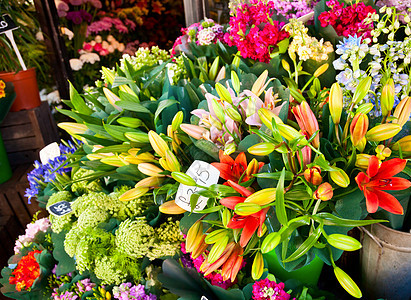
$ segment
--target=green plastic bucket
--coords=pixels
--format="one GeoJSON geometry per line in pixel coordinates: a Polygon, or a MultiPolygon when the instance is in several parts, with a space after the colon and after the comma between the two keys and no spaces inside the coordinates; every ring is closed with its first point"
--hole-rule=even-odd
{"type": "Polygon", "coordinates": [[[5,182],[9,180],[12,176],[12,171],[4,145],[4,144],[0,133],[0,184],[5,182]]]}
{"type": "Polygon", "coordinates": [[[275,277],[280,279],[284,281],[291,279],[295,279],[305,284],[313,285],[317,285],[324,263],[320,258],[316,257],[307,265],[296,270],[289,272],[284,269],[280,264],[276,254],[274,250],[264,255],[264,257],[268,264],[269,272],[273,274],[275,277]]]}

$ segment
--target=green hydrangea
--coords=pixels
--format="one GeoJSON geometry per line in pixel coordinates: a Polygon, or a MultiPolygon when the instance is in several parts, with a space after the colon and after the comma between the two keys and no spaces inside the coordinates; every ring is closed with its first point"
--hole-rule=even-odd
{"type": "Polygon", "coordinates": [[[155,233],[154,228],[147,224],[144,218],[139,218],[133,221],[128,219],[121,223],[119,227],[115,233],[115,244],[119,251],[131,257],[136,258],[140,258],[146,256],[150,249],[153,245],[155,240],[155,233]]]}
{"type": "Polygon", "coordinates": [[[93,228],[97,226],[99,224],[108,220],[110,216],[109,215],[106,211],[95,206],[91,206],[80,214],[77,221],[77,227],[81,229],[82,230],[84,230],[88,228],[93,228]]]}
{"type": "Polygon", "coordinates": [[[173,242],[175,243],[169,242],[165,242],[167,243],[154,243],[152,248],[151,248],[150,252],[147,253],[147,257],[151,260],[157,259],[160,258],[167,256],[172,256],[176,255],[179,251],[181,242],[173,242]]]}
{"type": "MultiPolygon", "coordinates": [[[[64,230],[68,230],[71,228],[73,221],[73,217],[74,217],[73,213],[72,213],[61,216],[58,216],[50,215],[49,218],[51,225],[51,227],[54,232],[59,233],[64,230]]],[[[47,208],[52,205],[61,201],[66,201],[71,202],[73,198],[72,194],[70,192],[66,191],[60,191],[58,192],[53,194],[48,200],[46,207],[47,208]]]]}
{"type": "Polygon", "coordinates": [[[66,234],[64,242],[64,248],[67,254],[71,257],[72,257],[75,255],[77,247],[77,245],[82,236],[82,234],[78,231],[76,227],[75,226],[66,234]]]}
{"type": "Polygon", "coordinates": [[[97,277],[102,280],[101,284],[114,284],[118,285],[125,281],[127,277],[127,273],[121,268],[120,268],[115,256],[103,256],[105,257],[95,259],[95,265],[94,272],[97,277]]]}
{"type": "MultiPolygon", "coordinates": [[[[92,191],[100,191],[103,189],[100,183],[100,180],[96,180],[89,182],[86,180],[81,180],[83,181],[76,182],[72,184],[71,188],[72,192],[76,193],[82,195],[80,194],[88,193],[92,191]]],[[[95,172],[94,171],[81,168],[80,168],[73,174],[72,179],[73,181],[78,180],[91,175],[95,172]]]]}
{"type": "Polygon", "coordinates": [[[172,84],[177,85],[178,82],[182,79],[187,77],[187,69],[185,68],[183,56],[181,54],[180,56],[174,57],[174,62],[167,64],[168,72],[168,76],[172,84]]]}
{"type": "Polygon", "coordinates": [[[137,51],[134,56],[124,55],[120,61],[120,68],[125,71],[125,61],[132,65],[135,71],[139,70],[145,66],[151,66],[162,63],[168,60],[170,57],[169,53],[165,50],[160,49],[157,45],[151,48],[146,48],[140,47],[137,51]]]}
{"type": "Polygon", "coordinates": [[[92,192],[88,194],[85,194],[77,198],[71,205],[71,207],[76,217],[79,217],[82,213],[83,212],[95,206],[94,201],[95,203],[96,198],[100,197],[104,197],[102,196],[107,194],[101,193],[103,195],[99,195],[100,193],[92,192]]]}

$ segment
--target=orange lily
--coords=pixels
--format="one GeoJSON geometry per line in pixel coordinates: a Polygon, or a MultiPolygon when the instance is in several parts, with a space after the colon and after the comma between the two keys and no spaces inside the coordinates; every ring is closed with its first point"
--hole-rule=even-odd
{"type": "MultiPolygon", "coordinates": [[[[269,208],[264,208],[258,212],[247,216],[242,216],[235,213],[230,221],[228,222],[227,227],[233,229],[243,229],[241,234],[240,243],[240,247],[245,247],[255,232],[258,230],[258,235],[261,235],[263,231],[263,226],[266,216],[266,214],[269,208]]],[[[246,198],[252,194],[252,192],[232,181],[228,179],[228,184],[232,187],[244,197],[234,196],[221,199],[220,203],[228,208],[233,209],[239,203],[243,203],[246,199],[246,198]]]]}
{"type": "MultiPolygon", "coordinates": [[[[304,101],[299,105],[298,105],[292,109],[293,114],[294,114],[299,125],[303,133],[308,133],[309,137],[311,137],[319,128],[318,122],[308,103],[304,101]]],[[[318,133],[312,142],[312,145],[316,148],[318,148],[320,143],[320,138],[318,133]]]]}
{"type": "MultiPolygon", "coordinates": [[[[246,171],[248,166],[247,163],[246,156],[244,152],[238,154],[235,160],[228,155],[225,155],[221,149],[219,155],[220,163],[210,163],[220,171],[220,177],[226,180],[230,180],[233,181],[238,182],[242,176],[242,182],[246,182],[250,179],[252,174],[247,175],[246,171]]],[[[258,172],[265,163],[259,162],[258,167],[255,171],[258,172]]]]}
{"type": "Polygon", "coordinates": [[[361,191],[363,191],[366,199],[367,210],[370,214],[376,212],[379,206],[384,209],[394,214],[403,214],[403,208],[397,199],[390,194],[382,191],[383,190],[403,190],[408,188],[411,186],[411,182],[407,179],[396,177],[391,177],[399,173],[405,168],[407,161],[399,158],[395,158],[384,162],[379,167],[379,159],[375,156],[371,156],[369,159],[369,165],[366,173],[360,172],[355,179],[361,191]]]}

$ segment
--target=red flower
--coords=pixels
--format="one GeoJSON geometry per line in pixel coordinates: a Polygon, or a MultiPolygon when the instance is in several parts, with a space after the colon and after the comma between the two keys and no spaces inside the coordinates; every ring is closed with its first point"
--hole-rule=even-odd
{"type": "MultiPolygon", "coordinates": [[[[228,222],[227,227],[233,229],[243,229],[241,235],[240,242],[240,246],[244,248],[247,244],[257,229],[258,229],[257,235],[262,235],[263,226],[268,208],[265,208],[260,211],[254,214],[246,216],[242,216],[234,213],[232,219],[228,222]]],[[[228,184],[232,187],[244,197],[233,196],[221,199],[220,203],[227,208],[234,209],[238,203],[243,203],[246,199],[246,198],[252,194],[252,192],[230,180],[228,180],[228,184]]]]}
{"type": "Polygon", "coordinates": [[[30,252],[19,261],[16,268],[13,270],[12,274],[14,277],[10,276],[9,283],[16,285],[16,290],[21,291],[22,289],[27,290],[32,286],[35,280],[39,277],[40,273],[40,268],[38,263],[34,255],[42,252],[38,250],[30,252]]]}
{"type": "Polygon", "coordinates": [[[242,175],[243,176],[241,182],[245,182],[249,180],[251,175],[257,173],[265,163],[260,162],[255,166],[251,172],[246,172],[249,174],[245,174],[248,166],[247,163],[246,156],[244,152],[240,152],[234,161],[229,155],[224,155],[223,151],[220,150],[219,155],[220,163],[210,163],[220,171],[220,177],[226,180],[230,180],[238,183],[242,175]]]}
{"type": "Polygon", "coordinates": [[[366,173],[362,172],[357,175],[355,179],[361,191],[363,191],[366,198],[367,211],[370,213],[376,212],[379,206],[384,209],[394,214],[403,214],[403,208],[396,198],[390,194],[382,191],[383,190],[403,190],[409,188],[411,185],[410,181],[406,179],[397,177],[391,177],[399,173],[405,168],[407,161],[399,158],[395,158],[384,162],[379,167],[379,159],[375,156],[371,156],[369,160],[369,165],[366,173]]]}

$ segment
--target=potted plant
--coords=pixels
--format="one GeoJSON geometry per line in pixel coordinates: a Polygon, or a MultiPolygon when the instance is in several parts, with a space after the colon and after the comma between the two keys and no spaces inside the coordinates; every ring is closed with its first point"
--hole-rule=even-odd
{"type": "Polygon", "coordinates": [[[48,80],[46,73],[49,66],[46,61],[47,57],[45,54],[45,46],[42,40],[41,32],[39,32],[39,25],[36,19],[34,5],[26,1],[3,1],[0,6],[0,15],[8,14],[19,28],[13,31],[13,34],[18,48],[21,52],[23,58],[29,66],[27,70],[20,64],[9,39],[4,34],[0,34],[0,78],[7,82],[13,82],[16,93],[16,99],[10,111],[17,111],[25,109],[30,109],[39,106],[41,102],[39,94],[39,90],[36,77],[36,71],[35,66],[41,73],[43,82],[48,80]]]}

